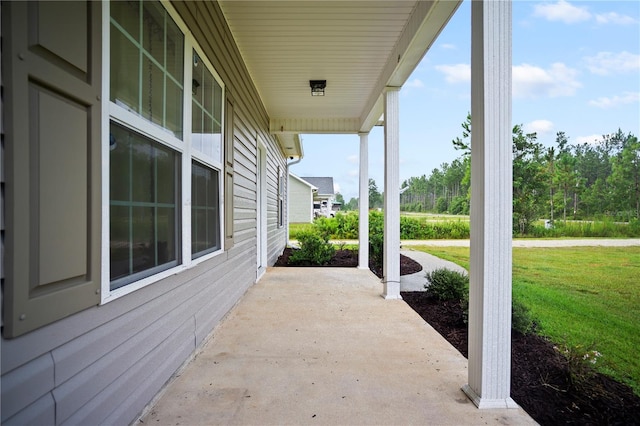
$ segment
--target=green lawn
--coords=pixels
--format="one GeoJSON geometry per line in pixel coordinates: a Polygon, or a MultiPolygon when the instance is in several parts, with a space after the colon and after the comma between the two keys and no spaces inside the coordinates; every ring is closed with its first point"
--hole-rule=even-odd
{"type": "MultiPolygon", "coordinates": [[[[570,248],[513,248],[513,296],[527,306],[539,325],[538,333],[550,337],[553,342],[573,347],[593,348],[603,354],[596,364],[598,370],[632,386],[636,394],[640,395],[640,357],[636,352],[640,347],[640,247],[574,247],[570,248]]],[[[469,269],[469,247],[413,247],[456,263],[469,269]]]]}

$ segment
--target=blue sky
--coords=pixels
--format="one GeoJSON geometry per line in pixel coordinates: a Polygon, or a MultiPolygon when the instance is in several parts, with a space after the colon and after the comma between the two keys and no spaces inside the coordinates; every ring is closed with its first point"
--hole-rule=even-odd
{"type": "MultiPolygon", "coordinates": [[[[571,143],[594,142],[620,128],[624,132],[640,136],[640,1],[519,1],[513,1],[513,124],[522,124],[527,132],[537,132],[538,140],[546,146],[553,146],[557,131],[564,131],[571,143]]],[[[461,135],[461,125],[470,109],[470,1],[465,0],[402,89],[400,99],[400,182],[412,176],[429,175],[433,169],[458,157],[459,153],[452,148],[451,140],[461,135]]],[[[336,191],[342,192],[346,201],[358,195],[358,169],[359,137],[355,135],[303,135],[304,160],[290,168],[297,176],[333,176],[336,191]]],[[[369,135],[369,173],[381,191],[384,185],[383,128],[376,127],[369,135]]]]}

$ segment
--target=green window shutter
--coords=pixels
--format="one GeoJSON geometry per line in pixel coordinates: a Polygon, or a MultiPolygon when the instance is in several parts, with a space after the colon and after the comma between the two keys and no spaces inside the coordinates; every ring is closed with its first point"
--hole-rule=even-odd
{"type": "Polygon", "coordinates": [[[17,336],[100,303],[101,156],[101,4],[97,2],[43,2],[2,2],[3,65],[6,157],[6,230],[5,281],[3,303],[3,336],[8,338],[17,336]]]}
{"type": "Polygon", "coordinates": [[[225,118],[224,136],[225,146],[224,155],[225,159],[224,164],[225,171],[224,180],[225,187],[224,200],[225,222],[224,226],[225,238],[225,250],[229,249],[233,246],[234,240],[234,207],[233,203],[234,197],[234,186],[233,182],[234,174],[234,105],[233,101],[229,95],[227,95],[224,114],[225,118]]]}

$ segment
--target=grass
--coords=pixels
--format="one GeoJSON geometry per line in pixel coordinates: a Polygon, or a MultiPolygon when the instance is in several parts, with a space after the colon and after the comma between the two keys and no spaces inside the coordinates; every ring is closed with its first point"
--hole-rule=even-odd
{"type": "Polygon", "coordinates": [[[429,222],[438,222],[455,221],[470,222],[470,216],[466,215],[438,214],[434,213],[414,212],[401,212],[401,216],[409,217],[418,219],[422,221],[429,222]]]}
{"type": "MultiPolygon", "coordinates": [[[[513,248],[513,296],[527,306],[539,325],[538,333],[549,337],[554,343],[566,345],[571,348],[595,349],[603,354],[595,366],[599,371],[631,386],[636,394],[640,395],[640,358],[636,352],[640,346],[640,253],[640,247],[573,247],[569,248],[513,248]]],[[[423,246],[414,248],[454,262],[469,269],[469,247],[427,247],[423,246]]]]}
{"type": "Polygon", "coordinates": [[[306,231],[310,231],[314,229],[314,224],[312,223],[289,223],[289,235],[290,239],[296,239],[298,234],[301,232],[306,231]]]}

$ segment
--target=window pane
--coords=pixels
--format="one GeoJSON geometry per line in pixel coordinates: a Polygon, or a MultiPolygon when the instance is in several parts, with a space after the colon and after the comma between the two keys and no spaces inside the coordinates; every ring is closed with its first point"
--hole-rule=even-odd
{"type": "Polygon", "coordinates": [[[111,280],[115,280],[119,278],[124,277],[130,274],[130,258],[131,242],[129,234],[130,229],[129,222],[130,213],[128,206],[116,206],[112,205],[110,208],[110,274],[111,280]]]}
{"type": "Polygon", "coordinates": [[[115,1],[110,3],[110,14],[113,20],[115,20],[124,30],[130,37],[139,42],[140,36],[140,1],[115,1]]]}
{"type": "Polygon", "coordinates": [[[114,147],[110,152],[110,239],[110,254],[111,288],[114,289],[176,265],[180,257],[179,244],[179,188],[176,177],[180,175],[178,154],[169,148],[112,122],[109,133],[113,136],[114,147]]]}
{"type": "Polygon", "coordinates": [[[132,185],[132,201],[141,202],[150,202],[155,201],[154,163],[153,160],[153,145],[149,144],[145,139],[139,138],[133,138],[131,154],[132,185]]]}
{"type": "Polygon", "coordinates": [[[194,50],[193,55],[193,75],[192,94],[193,132],[192,145],[193,149],[210,157],[221,163],[221,128],[220,124],[222,105],[222,89],[215,79],[213,75],[204,65],[194,50]]]}
{"type": "Polygon", "coordinates": [[[177,183],[175,159],[175,155],[167,149],[162,150],[159,149],[155,150],[156,170],[157,174],[156,197],[158,203],[171,204],[177,204],[175,188],[177,183]]]}
{"type": "Polygon", "coordinates": [[[203,107],[206,112],[208,116],[213,116],[213,100],[214,102],[213,94],[213,90],[214,84],[216,84],[212,74],[207,70],[205,69],[203,73],[202,89],[203,95],[203,107]]]}
{"type": "Polygon", "coordinates": [[[175,228],[176,220],[176,208],[171,208],[159,207],[157,210],[157,241],[156,264],[164,264],[174,260],[177,258],[176,251],[177,244],[176,237],[177,233],[175,228]]]}
{"type": "Polygon", "coordinates": [[[182,88],[178,86],[175,82],[168,77],[166,77],[166,98],[165,102],[166,106],[165,125],[163,126],[172,131],[177,138],[182,139],[183,102],[183,93],[182,88]]]}
{"type": "Polygon", "coordinates": [[[152,207],[144,207],[134,206],[132,209],[132,246],[133,250],[132,257],[132,273],[143,271],[149,269],[154,266],[155,260],[154,249],[155,245],[154,216],[152,207]]]}
{"type": "Polygon", "coordinates": [[[130,155],[131,145],[128,133],[120,127],[111,126],[110,131],[110,179],[109,183],[110,191],[110,199],[120,201],[131,199],[131,172],[130,155]]]}
{"type": "Polygon", "coordinates": [[[164,74],[158,66],[145,55],[143,58],[142,75],[142,97],[141,108],[142,116],[146,118],[152,122],[161,126],[163,125],[164,112],[163,108],[164,100],[164,74]]]}
{"type": "Polygon", "coordinates": [[[184,78],[184,69],[183,65],[184,55],[184,37],[177,25],[170,16],[166,13],[166,69],[176,80],[182,82],[184,78]]]}
{"type": "Polygon", "coordinates": [[[220,249],[220,222],[219,199],[219,171],[204,166],[199,163],[193,162],[192,165],[192,257],[196,258],[210,252],[220,249]]]}
{"type": "Polygon", "coordinates": [[[164,43],[165,27],[164,23],[165,17],[165,10],[158,2],[145,2],[143,4],[143,44],[144,48],[159,64],[164,65],[164,43]]]}
{"type": "Polygon", "coordinates": [[[139,56],[140,52],[138,48],[118,30],[112,24],[110,37],[111,47],[110,80],[110,100],[134,112],[139,112],[139,56]]]}
{"type": "Polygon", "coordinates": [[[199,152],[202,152],[202,135],[203,131],[202,120],[202,111],[198,104],[194,100],[192,103],[192,135],[191,140],[193,149],[199,152]]]}

